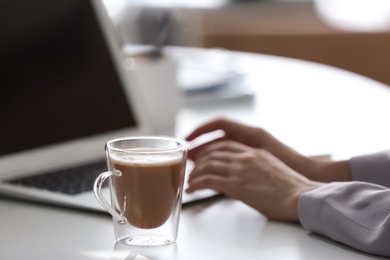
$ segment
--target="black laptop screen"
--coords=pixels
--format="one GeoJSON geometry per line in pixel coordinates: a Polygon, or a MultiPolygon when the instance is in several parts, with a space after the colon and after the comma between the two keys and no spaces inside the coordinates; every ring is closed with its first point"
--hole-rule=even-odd
{"type": "Polygon", "coordinates": [[[88,0],[0,0],[0,156],[7,154],[110,131],[135,125],[135,119],[129,107],[121,84],[91,5],[88,0]]]}

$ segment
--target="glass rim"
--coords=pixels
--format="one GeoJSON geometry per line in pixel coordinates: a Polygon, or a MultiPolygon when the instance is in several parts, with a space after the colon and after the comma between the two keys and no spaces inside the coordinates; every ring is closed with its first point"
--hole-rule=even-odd
{"type": "Polygon", "coordinates": [[[130,136],[128,137],[122,137],[109,140],[105,145],[106,149],[109,148],[109,150],[117,152],[127,152],[143,154],[161,153],[168,152],[172,152],[184,150],[188,150],[188,147],[187,143],[183,140],[176,138],[172,137],[160,136],[130,136]],[[119,148],[114,146],[114,144],[118,142],[132,141],[134,140],[157,140],[173,142],[177,144],[177,147],[152,150],[145,151],[134,149],[136,148],[119,148]]]}

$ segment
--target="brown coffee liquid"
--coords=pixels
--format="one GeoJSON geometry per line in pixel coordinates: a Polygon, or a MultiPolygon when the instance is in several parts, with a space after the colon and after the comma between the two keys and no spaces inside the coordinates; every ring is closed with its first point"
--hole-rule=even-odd
{"type": "Polygon", "coordinates": [[[113,184],[115,188],[117,199],[119,203],[120,211],[131,225],[139,228],[148,229],[160,227],[167,221],[175,204],[179,189],[183,182],[181,173],[183,166],[182,160],[177,159],[159,162],[134,162],[116,158],[112,160],[113,164],[113,168],[122,172],[122,176],[116,176],[112,178],[113,184]]]}

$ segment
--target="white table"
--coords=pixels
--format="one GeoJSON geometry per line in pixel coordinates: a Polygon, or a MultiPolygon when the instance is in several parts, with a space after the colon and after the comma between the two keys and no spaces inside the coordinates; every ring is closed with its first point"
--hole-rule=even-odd
{"type": "MultiPolygon", "coordinates": [[[[382,259],[378,257],[365,254],[303,230],[298,224],[270,222],[258,212],[237,201],[226,199],[214,200],[184,207],[182,213],[178,241],[174,245],[155,249],[136,249],[115,244],[111,219],[108,215],[26,202],[0,197],[0,259],[181,259],[189,260],[196,259],[344,259],[382,259]]],[[[390,148],[390,125],[386,119],[390,106],[390,88],[372,80],[347,72],[321,65],[284,58],[255,54],[229,53],[231,69],[238,70],[248,75],[248,83],[254,87],[257,97],[251,102],[224,104],[214,104],[209,107],[200,106],[184,107],[178,113],[178,135],[185,135],[196,125],[217,115],[228,116],[244,122],[265,127],[281,139],[300,151],[309,154],[329,153],[336,158],[343,158],[358,154],[390,148]]],[[[212,56],[215,51],[193,50],[183,49],[178,56],[205,58],[212,56]]]]}
{"type": "MultiPolygon", "coordinates": [[[[320,64],[282,57],[238,52],[229,52],[218,50],[209,50],[206,56],[204,51],[197,49],[187,49],[185,58],[211,63],[208,59],[214,55],[221,59],[221,53],[229,56],[229,61],[232,70],[248,75],[247,83],[251,85],[257,96],[253,102],[226,104],[217,103],[211,106],[186,107],[179,115],[179,125],[180,133],[186,133],[192,130],[193,126],[217,116],[227,116],[246,123],[264,127],[277,137],[299,151],[306,154],[330,154],[337,159],[347,158],[351,156],[383,150],[390,149],[390,123],[388,119],[390,111],[390,87],[371,79],[340,69],[320,64]]],[[[182,57],[180,52],[175,56],[182,57]]]]}

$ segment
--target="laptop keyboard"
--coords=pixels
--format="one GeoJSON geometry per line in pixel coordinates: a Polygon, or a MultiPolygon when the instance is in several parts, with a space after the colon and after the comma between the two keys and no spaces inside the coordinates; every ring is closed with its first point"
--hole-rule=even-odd
{"type": "Polygon", "coordinates": [[[63,169],[32,176],[18,178],[16,179],[11,179],[7,181],[9,183],[53,191],[71,195],[74,195],[85,192],[93,190],[93,184],[98,175],[103,172],[107,170],[106,161],[101,161],[92,163],[75,167],[63,169]]]}

